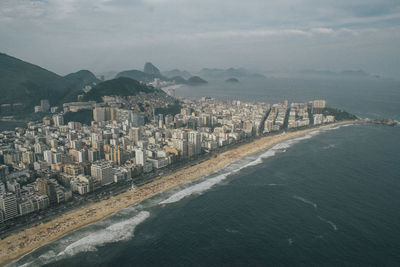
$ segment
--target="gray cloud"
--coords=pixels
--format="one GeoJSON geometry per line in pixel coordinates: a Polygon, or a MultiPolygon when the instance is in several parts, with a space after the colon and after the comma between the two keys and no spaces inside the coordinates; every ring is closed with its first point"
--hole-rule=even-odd
{"type": "Polygon", "coordinates": [[[303,68],[336,69],[360,68],[372,72],[399,76],[400,64],[398,47],[400,47],[400,2],[390,0],[355,0],[351,1],[287,0],[274,1],[256,0],[243,1],[177,0],[1,0],[0,5],[0,50],[63,74],[85,68],[95,71],[117,70],[142,67],[144,62],[150,60],[164,69],[179,67],[194,69],[213,66],[220,67],[241,66],[263,70],[276,69],[299,69],[303,68]]]}

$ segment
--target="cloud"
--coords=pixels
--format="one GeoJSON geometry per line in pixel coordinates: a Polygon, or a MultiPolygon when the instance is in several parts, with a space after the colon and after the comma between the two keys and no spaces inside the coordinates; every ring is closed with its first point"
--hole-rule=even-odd
{"type": "Polygon", "coordinates": [[[316,68],[328,66],[334,62],[359,64],[358,68],[375,71],[378,67],[374,63],[376,57],[387,58],[387,70],[400,69],[400,64],[389,52],[397,51],[399,46],[400,4],[399,0],[294,0],[249,0],[245,1],[209,0],[0,0],[0,7],[0,50],[63,73],[73,71],[77,68],[89,67],[119,69],[124,66],[137,64],[141,66],[143,62],[155,57],[166,67],[180,67],[174,61],[187,66],[200,67],[208,58],[212,64],[232,64],[230,53],[244,55],[235,65],[246,64],[250,67],[263,68],[261,59],[267,61],[273,59],[276,68],[282,68],[286,63],[279,64],[279,60],[300,67],[304,64],[310,64],[308,58],[312,58],[316,68]],[[368,46],[363,59],[352,57],[357,51],[356,45],[368,46]],[[325,54],[328,48],[336,54],[330,58],[325,54]],[[110,58],[103,64],[99,64],[105,57],[110,58]],[[308,52],[303,58],[296,54],[308,52]],[[293,54],[292,59],[284,58],[289,54],[293,54]],[[209,59],[210,54],[214,57],[209,59]]]}

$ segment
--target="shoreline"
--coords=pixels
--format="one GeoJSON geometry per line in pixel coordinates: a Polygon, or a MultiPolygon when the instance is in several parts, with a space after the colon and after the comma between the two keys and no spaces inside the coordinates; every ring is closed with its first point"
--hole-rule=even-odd
{"type": "Polygon", "coordinates": [[[22,231],[12,235],[0,241],[0,266],[3,266],[16,260],[42,246],[58,239],[76,230],[105,218],[124,208],[137,204],[162,192],[167,191],[188,182],[194,181],[209,175],[225,167],[229,164],[240,159],[263,151],[269,149],[277,144],[296,137],[302,136],[308,133],[322,129],[350,123],[356,123],[360,121],[356,120],[354,121],[345,121],[294,131],[281,133],[274,135],[261,137],[249,143],[243,144],[219,154],[214,158],[209,159],[193,166],[182,169],[134,189],[129,190],[120,194],[98,202],[88,204],[80,208],[64,214],[48,222],[22,231]]]}

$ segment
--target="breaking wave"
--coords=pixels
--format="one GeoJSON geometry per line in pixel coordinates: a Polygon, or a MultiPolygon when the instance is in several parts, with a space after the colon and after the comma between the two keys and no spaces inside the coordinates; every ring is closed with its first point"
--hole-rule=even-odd
{"type": "Polygon", "coordinates": [[[198,184],[191,186],[180,191],[174,194],[165,200],[161,201],[160,204],[168,204],[180,201],[182,199],[193,194],[198,194],[202,192],[211,188],[211,187],[225,179],[229,174],[230,173],[226,173],[226,174],[219,175],[213,178],[208,179],[198,184]]]}
{"type": "Polygon", "coordinates": [[[273,183],[269,184],[264,185],[266,186],[283,186],[286,184],[278,184],[273,183]]]}
{"type": "Polygon", "coordinates": [[[327,145],[321,148],[324,149],[326,150],[327,149],[335,148],[335,144],[331,144],[327,145]]]}
{"type": "Polygon", "coordinates": [[[298,200],[304,203],[308,204],[312,206],[316,209],[317,209],[317,204],[311,201],[299,196],[295,195],[294,194],[293,198],[298,200]]]}
{"type": "Polygon", "coordinates": [[[234,229],[226,228],[225,231],[229,233],[235,234],[240,233],[239,231],[234,229]]]}
{"type": "Polygon", "coordinates": [[[102,230],[92,233],[78,240],[66,247],[64,251],[60,252],[57,256],[61,256],[66,255],[70,256],[76,254],[80,252],[95,251],[97,246],[105,245],[103,244],[107,243],[111,243],[130,239],[133,235],[133,231],[136,227],[138,225],[146,220],[150,215],[150,213],[146,211],[141,211],[139,214],[132,218],[121,222],[115,223],[102,230]]]}
{"type": "Polygon", "coordinates": [[[337,231],[338,229],[338,227],[333,222],[323,218],[319,216],[317,216],[320,220],[324,222],[329,224],[333,229],[333,230],[337,231]]]}
{"type": "Polygon", "coordinates": [[[112,243],[129,239],[133,237],[133,233],[136,226],[145,221],[151,214],[147,211],[141,211],[134,217],[112,224],[107,227],[100,230],[90,231],[83,237],[73,242],[67,246],[60,252],[57,253],[58,248],[48,250],[47,252],[32,260],[22,265],[22,262],[17,261],[9,266],[42,266],[46,264],[53,263],[64,258],[69,257],[82,252],[96,251],[98,246],[102,246],[108,243],[112,243]]]}

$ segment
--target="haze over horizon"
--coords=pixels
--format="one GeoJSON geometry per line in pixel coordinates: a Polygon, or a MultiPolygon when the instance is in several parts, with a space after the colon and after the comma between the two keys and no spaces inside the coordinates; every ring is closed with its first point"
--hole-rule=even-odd
{"type": "Polygon", "coordinates": [[[263,71],[281,70],[320,69],[337,71],[349,69],[362,69],[368,72],[394,77],[400,76],[400,2],[393,0],[320,1],[314,0],[284,1],[279,2],[256,0],[244,2],[197,0],[192,1],[174,0],[89,0],[85,1],[71,0],[2,0],[0,4],[0,32],[1,36],[0,51],[33,63],[63,75],[82,69],[88,69],[96,73],[114,70],[141,69],[146,61],[151,61],[162,70],[178,69],[197,70],[204,67],[226,68],[231,67],[244,67],[263,71]]]}

